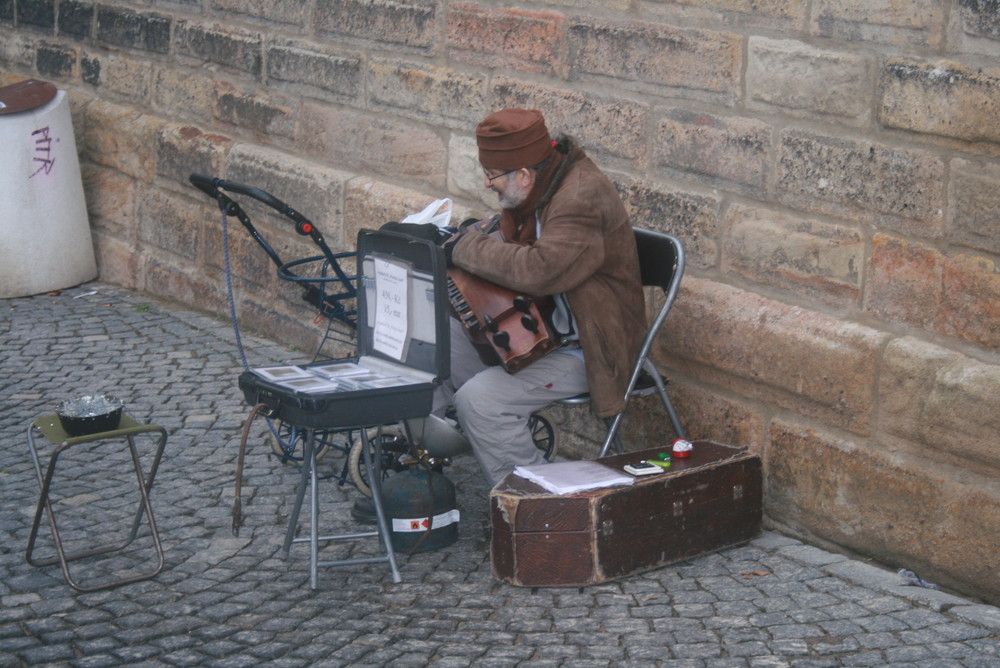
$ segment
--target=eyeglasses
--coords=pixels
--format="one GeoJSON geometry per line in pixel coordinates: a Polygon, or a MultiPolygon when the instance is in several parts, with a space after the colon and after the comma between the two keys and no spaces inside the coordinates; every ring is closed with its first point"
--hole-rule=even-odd
{"type": "Polygon", "coordinates": [[[494,176],[490,176],[488,172],[484,168],[483,172],[484,176],[491,186],[494,180],[520,170],[514,169],[503,172],[494,176]]]}

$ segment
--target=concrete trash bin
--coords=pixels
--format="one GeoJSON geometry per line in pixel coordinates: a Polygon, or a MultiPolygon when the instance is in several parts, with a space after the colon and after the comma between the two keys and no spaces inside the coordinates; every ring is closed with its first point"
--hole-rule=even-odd
{"type": "Polygon", "coordinates": [[[84,196],[72,123],[66,94],[48,82],[30,80],[0,88],[0,146],[4,147],[0,161],[0,298],[27,296],[76,285],[94,279],[98,274],[84,196]]]}

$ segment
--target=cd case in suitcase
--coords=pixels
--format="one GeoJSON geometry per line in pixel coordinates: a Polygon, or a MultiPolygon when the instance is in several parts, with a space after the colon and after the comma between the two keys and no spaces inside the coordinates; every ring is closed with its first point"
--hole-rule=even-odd
{"type": "Polygon", "coordinates": [[[248,404],[265,404],[271,416],[297,426],[318,429],[342,429],[389,423],[430,414],[434,389],[449,376],[449,317],[444,254],[434,243],[394,232],[363,230],[358,235],[359,288],[358,295],[358,357],[305,364],[272,365],[254,368],[239,375],[239,386],[248,404]]]}

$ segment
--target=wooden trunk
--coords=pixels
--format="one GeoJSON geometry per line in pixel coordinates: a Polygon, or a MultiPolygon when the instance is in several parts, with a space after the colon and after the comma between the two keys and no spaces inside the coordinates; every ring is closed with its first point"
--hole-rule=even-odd
{"type": "MultiPolygon", "coordinates": [[[[491,562],[494,577],[519,586],[580,586],[605,582],[744,542],[760,535],[762,514],[762,479],[760,458],[743,448],[696,440],[691,458],[675,459],[666,473],[636,478],[635,484],[558,496],[512,473],[491,490],[491,562]]],[[[596,460],[615,469],[658,456],[662,448],[601,458],[596,460]]]]}

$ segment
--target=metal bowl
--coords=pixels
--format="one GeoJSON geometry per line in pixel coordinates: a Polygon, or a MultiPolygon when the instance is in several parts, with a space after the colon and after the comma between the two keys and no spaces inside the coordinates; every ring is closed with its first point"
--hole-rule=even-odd
{"type": "Polygon", "coordinates": [[[109,431],[117,429],[120,423],[124,405],[122,401],[112,396],[105,394],[101,395],[85,395],[65,400],[58,406],[57,415],[64,430],[71,436],[80,436],[109,431]]]}

